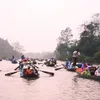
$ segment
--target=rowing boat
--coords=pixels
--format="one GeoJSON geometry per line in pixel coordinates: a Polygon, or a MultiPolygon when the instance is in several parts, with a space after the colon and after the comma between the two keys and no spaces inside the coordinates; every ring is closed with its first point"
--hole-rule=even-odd
{"type": "Polygon", "coordinates": [[[21,69],[20,72],[20,77],[25,78],[31,78],[36,79],[34,78],[39,78],[39,75],[38,70],[32,67],[31,66],[30,69],[29,69],[28,68],[30,67],[27,68],[28,67],[25,67],[21,69]],[[30,70],[31,72],[32,73],[28,73],[27,71],[28,70],[26,69],[30,70]]]}
{"type": "Polygon", "coordinates": [[[67,71],[75,72],[77,70],[75,68],[71,68],[71,69],[66,68],[67,71]]]}
{"type": "Polygon", "coordinates": [[[53,62],[45,62],[46,67],[47,66],[54,67],[56,64],[53,62]]]}
{"type": "Polygon", "coordinates": [[[100,76],[92,75],[83,75],[79,73],[77,73],[77,76],[81,78],[90,79],[97,81],[100,81],[100,76]]]}
{"type": "Polygon", "coordinates": [[[15,60],[10,61],[13,63],[11,64],[17,64],[17,61],[15,60]]]}

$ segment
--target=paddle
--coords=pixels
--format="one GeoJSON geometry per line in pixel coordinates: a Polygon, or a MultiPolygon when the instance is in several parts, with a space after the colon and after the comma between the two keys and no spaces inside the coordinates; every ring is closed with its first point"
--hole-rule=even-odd
{"type": "Polygon", "coordinates": [[[19,66],[14,69],[15,70],[16,70],[21,67],[19,66]]]}
{"type": "Polygon", "coordinates": [[[64,67],[57,68],[55,68],[55,70],[59,70],[65,67],[64,66],[64,64],[59,65],[61,66],[61,65],[64,67]]]}
{"type": "Polygon", "coordinates": [[[56,71],[61,69],[65,67],[61,67],[59,68],[54,69],[56,70],[56,71]]]}
{"type": "Polygon", "coordinates": [[[5,76],[10,76],[20,71],[16,71],[14,72],[10,72],[5,74],[5,76]]]}
{"type": "Polygon", "coordinates": [[[39,64],[44,64],[42,63],[36,63],[39,64]]]}
{"type": "Polygon", "coordinates": [[[49,74],[52,76],[54,76],[54,74],[55,73],[46,71],[40,70],[38,70],[44,73],[49,74]]]}
{"type": "Polygon", "coordinates": [[[42,73],[51,74],[49,75],[54,76],[54,73],[52,72],[44,71],[39,69],[40,68],[34,65],[31,66],[38,68],[38,72],[39,71],[44,72],[42,73]]]}

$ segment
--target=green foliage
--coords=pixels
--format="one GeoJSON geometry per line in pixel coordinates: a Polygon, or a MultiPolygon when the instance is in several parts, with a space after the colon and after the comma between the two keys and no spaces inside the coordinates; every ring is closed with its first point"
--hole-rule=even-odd
{"type": "Polygon", "coordinates": [[[87,57],[85,58],[86,62],[93,63],[95,62],[94,58],[92,57],[87,57]]]}
{"type": "Polygon", "coordinates": [[[81,54],[79,58],[79,61],[82,62],[83,60],[87,60],[85,59],[88,57],[83,54],[81,54]]]}
{"type": "MultiPolygon", "coordinates": [[[[87,23],[86,23],[85,27],[86,25],[86,30],[82,32],[80,32],[80,39],[78,40],[74,40],[72,41],[70,40],[72,35],[71,35],[71,31],[70,31],[63,30],[61,34],[61,37],[58,38],[60,39],[56,48],[56,51],[59,52],[59,58],[60,60],[68,58],[71,59],[72,59],[72,55],[73,51],[77,49],[77,48],[79,49],[81,54],[80,59],[80,61],[83,61],[85,59],[87,61],[92,63],[93,62],[100,62],[99,58],[100,60],[100,14],[98,13],[96,14],[94,14],[91,21],[87,23]],[[70,51],[70,55],[67,57],[66,54],[66,50],[69,50],[70,51]],[[69,33],[70,35],[68,35],[69,33]]],[[[68,30],[68,29],[72,30],[70,28],[65,28],[68,30]]]]}
{"type": "Polygon", "coordinates": [[[94,55],[94,59],[96,60],[96,62],[100,63],[100,50],[98,53],[97,51],[94,55]]]}

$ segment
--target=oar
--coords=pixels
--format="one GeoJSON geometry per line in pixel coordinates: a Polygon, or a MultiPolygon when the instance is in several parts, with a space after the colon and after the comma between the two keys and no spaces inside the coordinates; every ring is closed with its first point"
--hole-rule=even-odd
{"type": "Polygon", "coordinates": [[[56,63],[55,67],[58,67],[64,65],[64,64],[57,65],[56,63]]]}
{"type": "Polygon", "coordinates": [[[19,66],[14,69],[15,70],[16,70],[21,67],[19,66]]]}
{"type": "Polygon", "coordinates": [[[46,71],[40,70],[38,70],[44,73],[49,74],[52,76],[54,76],[54,74],[55,73],[46,71]]]}
{"type": "Polygon", "coordinates": [[[5,76],[10,76],[20,71],[16,71],[14,72],[10,72],[5,74],[5,76]]]}
{"type": "Polygon", "coordinates": [[[44,73],[48,74],[52,76],[54,76],[54,73],[52,72],[44,71],[39,69],[39,67],[38,67],[34,65],[31,66],[38,68],[38,72],[39,71],[43,72],[44,73]]]}
{"type": "Polygon", "coordinates": [[[64,64],[59,65],[61,66],[62,65],[64,67],[56,68],[55,69],[55,70],[59,70],[63,68],[65,68],[64,64]]]}
{"type": "Polygon", "coordinates": [[[36,63],[39,64],[44,64],[42,63],[36,63]]]}
{"type": "Polygon", "coordinates": [[[61,67],[59,68],[54,69],[56,70],[56,71],[61,69],[65,67],[61,67]]]}

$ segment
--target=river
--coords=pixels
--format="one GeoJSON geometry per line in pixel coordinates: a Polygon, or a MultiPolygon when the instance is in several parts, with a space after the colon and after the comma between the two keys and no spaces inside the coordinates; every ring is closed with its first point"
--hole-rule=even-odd
{"type": "Polygon", "coordinates": [[[39,65],[39,66],[40,69],[52,72],[53,72],[56,74],[52,77],[51,77],[47,74],[40,72],[40,78],[39,78],[35,80],[27,80],[23,78],[20,78],[19,72],[11,76],[5,76],[5,73],[10,72],[15,70],[13,69],[17,67],[17,64],[11,64],[11,62],[7,61],[1,61],[0,64],[0,70],[2,70],[0,73],[0,80],[1,78],[0,85],[0,100],[100,100],[100,83],[92,80],[89,80],[76,77],[76,73],[73,72],[69,72],[64,69],[63,69],[56,71],[55,72],[54,68],[39,65]]]}

